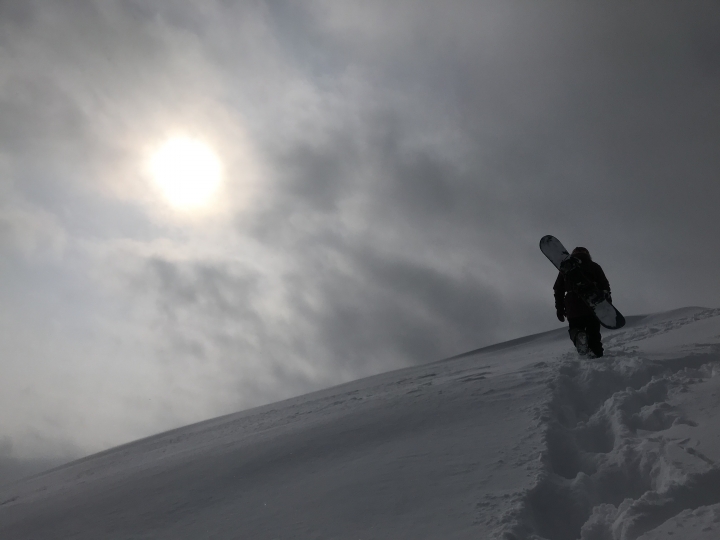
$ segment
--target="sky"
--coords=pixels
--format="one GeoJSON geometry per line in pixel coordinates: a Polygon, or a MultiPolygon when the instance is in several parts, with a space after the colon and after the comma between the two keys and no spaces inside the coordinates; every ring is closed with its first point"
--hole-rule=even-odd
{"type": "Polygon", "coordinates": [[[719,307],[717,220],[720,195],[720,6],[715,2],[570,2],[473,1],[413,2],[161,0],[0,0],[0,465],[70,459],[171,428],[392,369],[428,362],[505,340],[557,327],[551,292],[556,273],[537,247],[542,235],[555,234],[568,248],[584,245],[609,276],[614,302],[626,316],[692,305],[719,307]],[[219,185],[204,203],[180,208],[160,187],[153,161],[169,141],[192,140],[215,156],[219,185]]]}

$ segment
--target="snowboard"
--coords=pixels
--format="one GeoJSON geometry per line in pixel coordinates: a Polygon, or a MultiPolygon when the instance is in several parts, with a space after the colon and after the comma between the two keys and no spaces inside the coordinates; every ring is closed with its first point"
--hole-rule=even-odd
{"type": "Polygon", "coordinates": [[[540,240],[540,249],[559,271],[565,275],[566,282],[569,286],[593,312],[595,316],[602,326],[609,329],[619,329],[625,325],[625,318],[607,299],[603,291],[599,290],[591,280],[583,273],[581,260],[571,256],[558,239],[548,234],[540,240]]]}

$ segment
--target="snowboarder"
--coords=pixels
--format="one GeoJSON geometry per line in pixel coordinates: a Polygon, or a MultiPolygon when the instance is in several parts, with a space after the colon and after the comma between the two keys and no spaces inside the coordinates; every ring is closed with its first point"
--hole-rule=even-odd
{"type": "MultiPolygon", "coordinates": [[[[557,317],[560,322],[564,322],[566,317],[569,324],[569,334],[580,355],[587,354],[591,357],[603,357],[603,347],[601,341],[600,324],[590,308],[584,303],[578,295],[567,286],[564,274],[560,272],[553,287],[557,317]]],[[[583,274],[593,281],[597,288],[604,292],[608,301],[612,302],[609,283],[600,265],[593,261],[588,250],[583,247],[576,247],[571,255],[581,261],[583,274]]]]}

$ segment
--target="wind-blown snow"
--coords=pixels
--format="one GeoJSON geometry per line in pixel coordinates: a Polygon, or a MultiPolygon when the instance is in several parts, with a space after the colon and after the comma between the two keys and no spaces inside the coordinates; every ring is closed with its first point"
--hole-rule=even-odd
{"type": "Polygon", "coordinates": [[[0,539],[287,539],[291,538],[394,539],[539,539],[554,540],[707,539],[720,537],[720,377],[720,310],[688,308],[658,315],[630,318],[624,330],[605,333],[606,358],[580,361],[563,329],[535,335],[431,364],[388,373],[283,402],[201,423],[122,446],[0,489],[0,539]]]}

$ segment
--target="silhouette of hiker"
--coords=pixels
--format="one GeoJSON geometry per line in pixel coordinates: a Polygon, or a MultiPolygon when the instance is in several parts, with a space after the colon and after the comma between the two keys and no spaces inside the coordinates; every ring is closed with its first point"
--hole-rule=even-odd
{"type": "MultiPolygon", "coordinates": [[[[591,357],[603,357],[603,347],[601,342],[600,325],[592,311],[567,284],[564,275],[560,272],[553,287],[557,317],[560,322],[564,322],[566,316],[569,324],[569,334],[579,353],[591,357]]],[[[581,261],[583,274],[592,281],[598,289],[605,292],[608,301],[612,302],[610,294],[610,286],[601,266],[593,261],[588,250],[583,247],[576,247],[571,255],[581,261]]]]}

